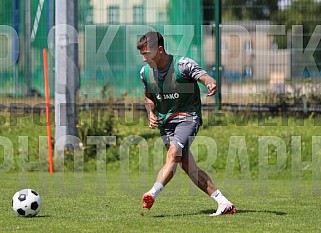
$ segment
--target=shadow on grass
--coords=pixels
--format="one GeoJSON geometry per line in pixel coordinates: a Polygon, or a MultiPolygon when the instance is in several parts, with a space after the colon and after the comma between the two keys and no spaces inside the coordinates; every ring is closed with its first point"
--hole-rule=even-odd
{"type": "Polygon", "coordinates": [[[176,214],[160,215],[155,215],[152,217],[156,218],[160,218],[171,217],[175,217],[190,216],[194,216],[202,214],[203,213],[197,212],[199,213],[189,213],[185,214],[187,213],[176,214]]]}
{"type": "Polygon", "coordinates": [[[31,218],[49,218],[52,216],[48,215],[37,215],[33,217],[31,218]]]}
{"type": "MultiPolygon", "coordinates": [[[[237,209],[237,212],[234,214],[238,214],[253,213],[262,213],[278,215],[284,215],[288,214],[286,212],[278,211],[262,210],[248,210],[240,209],[242,210],[237,209]]],[[[213,210],[203,210],[205,211],[201,211],[201,213],[205,214],[209,214],[213,213],[213,210]]]]}
{"type": "MultiPolygon", "coordinates": [[[[208,209],[210,210],[204,210],[197,213],[191,213],[185,214],[187,213],[176,214],[162,215],[158,215],[152,216],[156,218],[171,217],[190,216],[197,215],[201,215],[205,214],[207,215],[211,214],[216,211],[212,209],[208,209]]],[[[288,214],[286,212],[278,211],[260,210],[237,210],[237,212],[235,214],[255,213],[263,213],[277,215],[284,215],[288,214]]]]}
{"type": "Polygon", "coordinates": [[[265,213],[279,215],[284,215],[288,214],[286,212],[278,211],[261,210],[260,211],[256,210],[255,210],[238,210],[237,213],[265,213]]]}

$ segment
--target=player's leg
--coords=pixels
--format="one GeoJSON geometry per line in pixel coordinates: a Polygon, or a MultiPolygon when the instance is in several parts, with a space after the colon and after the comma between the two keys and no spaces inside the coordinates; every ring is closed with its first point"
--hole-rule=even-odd
{"type": "Polygon", "coordinates": [[[196,163],[190,150],[188,150],[182,157],[182,161],[181,165],[182,169],[186,172],[195,185],[199,187],[200,189],[206,193],[218,203],[218,207],[216,212],[210,215],[211,216],[218,216],[224,214],[232,214],[236,212],[236,209],[234,205],[217,189],[211,179],[206,172],[199,168],[196,163]]]}
{"type": "Polygon", "coordinates": [[[150,209],[155,201],[155,200],[164,187],[173,177],[176,171],[178,165],[181,161],[181,148],[172,140],[174,136],[174,131],[177,124],[169,124],[167,128],[161,130],[161,135],[166,146],[167,152],[166,161],[162,168],[159,172],[157,176],[156,181],[151,189],[146,193],[142,196],[143,202],[143,208],[147,208],[150,209]]]}
{"type": "Polygon", "coordinates": [[[182,145],[182,161],[181,165],[183,170],[188,174],[190,178],[194,183],[196,185],[202,190],[210,196],[218,203],[218,207],[217,211],[212,215],[219,215],[223,214],[234,213],[236,210],[232,203],[228,201],[225,197],[215,186],[210,178],[206,172],[199,168],[196,164],[192,154],[189,148],[192,142],[198,131],[199,127],[199,121],[194,119],[191,121],[187,121],[180,124],[175,128],[175,137],[182,145]]]}
{"type": "Polygon", "coordinates": [[[182,161],[181,165],[183,170],[187,173],[193,182],[202,190],[206,193],[210,195],[217,190],[210,178],[206,173],[197,166],[193,157],[189,149],[190,146],[199,129],[200,123],[199,119],[191,118],[191,120],[187,120],[178,124],[175,130],[174,135],[174,141],[179,145],[181,145],[183,157],[182,155],[182,161]]]}
{"type": "Polygon", "coordinates": [[[194,159],[190,150],[188,150],[184,156],[183,155],[181,166],[183,170],[187,173],[189,177],[196,186],[197,186],[203,191],[209,195],[210,195],[216,191],[217,189],[211,179],[208,175],[208,174],[198,167],[194,159]]]}
{"type": "Polygon", "coordinates": [[[181,161],[181,153],[179,149],[173,144],[171,143],[168,148],[166,159],[166,161],[163,167],[162,168],[158,173],[156,181],[153,186],[148,192],[144,194],[142,198],[143,200],[143,208],[145,208],[150,209],[155,201],[158,195],[162,190],[167,183],[172,179],[176,171],[178,163],[182,162],[181,161]]]}
{"type": "Polygon", "coordinates": [[[162,168],[159,172],[157,178],[157,182],[161,183],[164,186],[172,179],[176,171],[177,167],[178,164],[181,163],[181,150],[176,146],[172,143],[171,142],[167,151],[166,161],[163,167],[162,168]]]}

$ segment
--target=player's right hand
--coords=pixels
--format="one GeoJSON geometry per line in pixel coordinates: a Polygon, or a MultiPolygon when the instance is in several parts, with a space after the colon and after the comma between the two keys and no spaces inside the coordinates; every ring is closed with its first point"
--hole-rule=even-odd
{"type": "Polygon", "coordinates": [[[153,129],[158,127],[159,122],[157,116],[155,114],[151,113],[149,116],[149,128],[153,129]]]}
{"type": "Polygon", "coordinates": [[[207,96],[212,96],[216,93],[217,89],[217,86],[215,81],[214,83],[210,83],[206,85],[207,89],[208,89],[208,93],[207,96]]]}

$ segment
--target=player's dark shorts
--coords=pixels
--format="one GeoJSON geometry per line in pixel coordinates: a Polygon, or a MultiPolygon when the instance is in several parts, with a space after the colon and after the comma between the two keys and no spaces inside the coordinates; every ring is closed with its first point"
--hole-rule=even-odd
{"type": "Polygon", "coordinates": [[[163,126],[160,129],[160,133],[164,143],[167,147],[171,143],[172,143],[178,148],[182,150],[182,155],[185,155],[188,151],[188,150],[196,135],[200,126],[200,122],[199,118],[195,119],[195,118],[192,120],[187,120],[179,122],[171,122],[167,123],[163,126]]]}

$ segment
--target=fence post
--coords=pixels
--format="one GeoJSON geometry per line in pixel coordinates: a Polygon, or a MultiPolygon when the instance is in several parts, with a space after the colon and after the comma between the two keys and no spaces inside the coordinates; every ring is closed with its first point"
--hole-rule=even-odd
{"type": "Polygon", "coordinates": [[[221,86],[221,68],[222,70],[221,63],[221,32],[220,34],[221,28],[221,0],[215,0],[215,78],[217,82],[217,92],[215,96],[215,101],[216,109],[220,110],[221,108],[222,103],[221,86]]]}
{"type": "Polygon", "coordinates": [[[56,140],[55,149],[55,157],[59,157],[63,155],[64,147],[69,144],[75,145],[75,142],[66,142],[65,140],[71,140],[77,138],[77,120],[78,122],[76,99],[77,92],[79,88],[78,52],[77,13],[78,8],[77,5],[77,0],[55,0],[55,6],[56,10],[55,13],[56,17],[55,28],[55,102],[55,142],[56,140]],[[58,140],[61,138],[64,140],[58,140]]]}
{"type": "Polygon", "coordinates": [[[25,3],[25,20],[26,24],[25,31],[25,70],[27,85],[27,95],[28,97],[32,96],[32,91],[31,72],[32,61],[31,52],[31,9],[30,0],[26,0],[25,3]]]}

